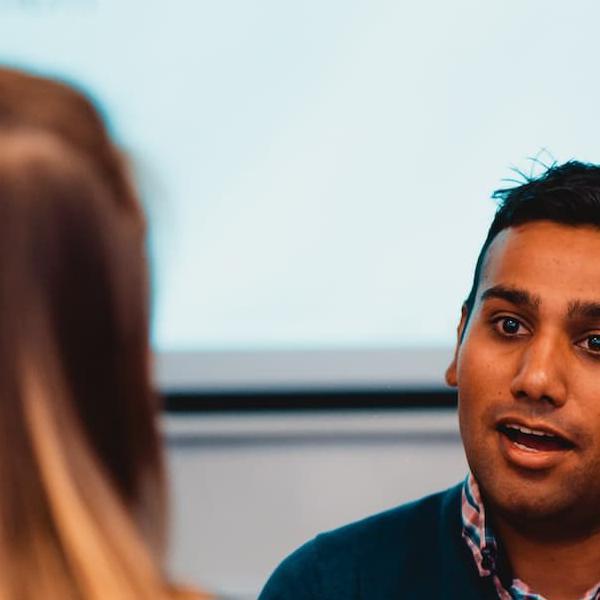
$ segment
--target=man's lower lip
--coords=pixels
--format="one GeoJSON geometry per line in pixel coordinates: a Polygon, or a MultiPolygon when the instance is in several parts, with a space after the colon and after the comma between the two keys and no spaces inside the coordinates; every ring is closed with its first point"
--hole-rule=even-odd
{"type": "Polygon", "coordinates": [[[508,462],[525,469],[538,470],[547,469],[557,465],[571,452],[570,448],[557,450],[543,451],[532,450],[521,446],[514,442],[501,432],[497,432],[499,437],[500,448],[503,455],[508,462]]]}

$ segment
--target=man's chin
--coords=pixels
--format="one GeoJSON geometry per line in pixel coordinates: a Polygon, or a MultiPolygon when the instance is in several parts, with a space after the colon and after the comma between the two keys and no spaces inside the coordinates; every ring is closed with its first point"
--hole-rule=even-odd
{"type": "Polygon", "coordinates": [[[500,513],[506,517],[510,517],[512,521],[521,520],[531,523],[543,523],[554,520],[567,512],[569,503],[560,498],[550,498],[538,496],[532,496],[522,497],[516,494],[509,497],[500,497],[493,500],[489,503],[493,511],[500,513]]]}
{"type": "Polygon", "coordinates": [[[486,507],[492,519],[499,518],[510,523],[525,533],[527,530],[538,535],[550,535],[556,529],[563,532],[566,525],[571,522],[571,527],[575,525],[574,521],[577,517],[573,509],[577,502],[564,486],[539,483],[535,486],[512,485],[508,482],[503,485],[496,480],[488,490],[483,483],[482,490],[486,507]]]}
{"type": "Polygon", "coordinates": [[[567,464],[564,459],[557,464],[547,467],[540,465],[524,466],[515,461],[508,460],[497,448],[491,448],[485,453],[486,461],[475,461],[473,472],[478,483],[483,497],[504,512],[527,515],[528,518],[546,519],[561,513],[575,501],[574,482],[579,479],[577,471],[573,464],[567,464]]]}

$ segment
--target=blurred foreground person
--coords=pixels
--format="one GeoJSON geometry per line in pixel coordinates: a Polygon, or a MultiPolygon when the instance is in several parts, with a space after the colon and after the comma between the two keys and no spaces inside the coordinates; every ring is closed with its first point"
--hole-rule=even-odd
{"type": "MultiPolygon", "coordinates": [[[[10,88],[0,72],[0,440],[5,449],[0,454],[0,600],[118,600],[203,598],[198,594],[176,589],[167,582],[163,569],[166,509],[163,457],[157,426],[158,401],[151,388],[147,304],[147,278],[140,209],[115,153],[91,104],[92,128],[84,113],[73,112],[70,125],[67,111],[55,105],[55,115],[64,114],[64,130],[60,118],[35,121],[35,105],[27,106],[27,94],[19,94],[22,105],[11,109],[4,91],[10,88]],[[70,135],[87,130],[101,134],[99,138],[70,135]]],[[[39,114],[52,112],[41,102],[39,114]]],[[[56,85],[40,78],[39,85],[56,85]]]]}
{"type": "Polygon", "coordinates": [[[402,599],[511,600],[600,600],[600,166],[573,161],[548,168],[542,176],[493,194],[501,202],[477,260],[472,288],[462,308],[454,357],[446,373],[447,384],[458,388],[460,430],[470,471],[463,483],[452,488],[315,538],[285,560],[277,569],[261,595],[261,600],[398,600],[402,599]]]}

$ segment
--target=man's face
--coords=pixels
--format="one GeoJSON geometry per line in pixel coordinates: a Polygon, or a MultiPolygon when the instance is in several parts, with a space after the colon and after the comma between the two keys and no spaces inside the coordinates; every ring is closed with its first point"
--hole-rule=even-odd
{"type": "MultiPolygon", "coordinates": [[[[486,499],[498,513],[510,518],[551,523],[570,522],[573,527],[600,525],[600,230],[592,227],[573,227],[542,221],[507,229],[500,233],[489,247],[472,313],[446,376],[449,384],[458,387],[460,428],[468,461],[486,499]]],[[[466,318],[464,313],[459,330],[459,340],[466,318]]]]}

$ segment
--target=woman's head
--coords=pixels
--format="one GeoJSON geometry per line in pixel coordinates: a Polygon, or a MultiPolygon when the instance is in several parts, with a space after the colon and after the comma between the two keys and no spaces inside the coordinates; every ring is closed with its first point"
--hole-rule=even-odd
{"type": "Polygon", "coordinates": [[[145,551],[144,536],[160,552],[164,512],[162,462],[155,421],[156,409],[149,379],[145,265],[142,244],[134,223],[124,217],[94,165],[55,135],[28,127],[0,129],[0,447],[0,559],[10,577],[0,577],[0,598],[16,597],[31,584],[31,597],[43,591],[38,587],[45,574],[64,587],[62,597],[69,598],[65,590],[85,590],[84,598],[100,598],[111,586],[122,591],[115,598],[141,597],[142,589],[127,589],[130,574],[140,567],[147,575],[138,580],[156,586],[153,556],[145,551]],[[57,576],[59,572],[69,576],[64,580],[57,576]]]}
{"type": "Polygon", "coordinates": [[[135,215],[142,222],[142,215],[131,180],[128,175],[125,163],[106,131],[103,121],[92,103],[84,94],[61,82],[0,66],[0,127],[4,126],[25,125],[50,132],[54,134],[92,162],[119,206],[135,215]]]}
{"type": "MultiPolygon", "coordinates": [[[[139,420],[149,411],[153,416],[155,407],[149,391],[147,321],[147,278],[143,234],[143,214],[121,157],[107,133],[101,118],[91,102],[80,92],[63,83],[0,66],[0,127],[5,145],[3,153],[4,167],[21,195],[36,194],[47,184],[47,193],[60,183],[63,196],[61,207],[48,201],[38,206],[31,202],[19,208],[22,218],[26,209],[37,232],[32,240],[38,250],[37,262],[28,266],[48,271],[37,284],[50,286],[38,291],[46,300],[72,385],[91,399],[80,406],[81,417],[125,501],[136,508],[144,492],[137,470],[122,457],[157,456],[151,460],[157,464],[159,453],[139,420]],[[75,188],[76,176],[95,180],[95,200],[80,199],[75,188]],[[126,304],[129,314],[118,322],[116,312],[123,312],[126,304]],[[118,382],[120,397],[114,397],[112,388],[118,382]],[[100,236],[104,237],[104,246],[94,245],[100,236]],[[105,222],[105,231],[99,226],[100,218],[105,222]],[[42,183],[42,178],[54,178],[51,182],[42,183]],[[143,415],[135,404],[143,404],[143,415]],[[64,185],[71,186],[72,191],[67,193],[64,185]],[[17,172],[23,176],[17,183],[17,172]]],[[[8,203],[2,202],[0,212],[9,210],[8,203]]],[[[7,237],[2,236],[0,244],[6,243],[7,237]]]]}
{"type": "Polygon", "coordinates": [[[90,600],[176,597],[167,593],[159,561],[164,548],[165,495],[162,455],[156,421],[157,403],[151,388],[149,361],[147,278],[142,213],[122,160],[93,105],[80,93],[63,84],[0,67],[0,489],[0,600],[37,598],[90,600]]]}

